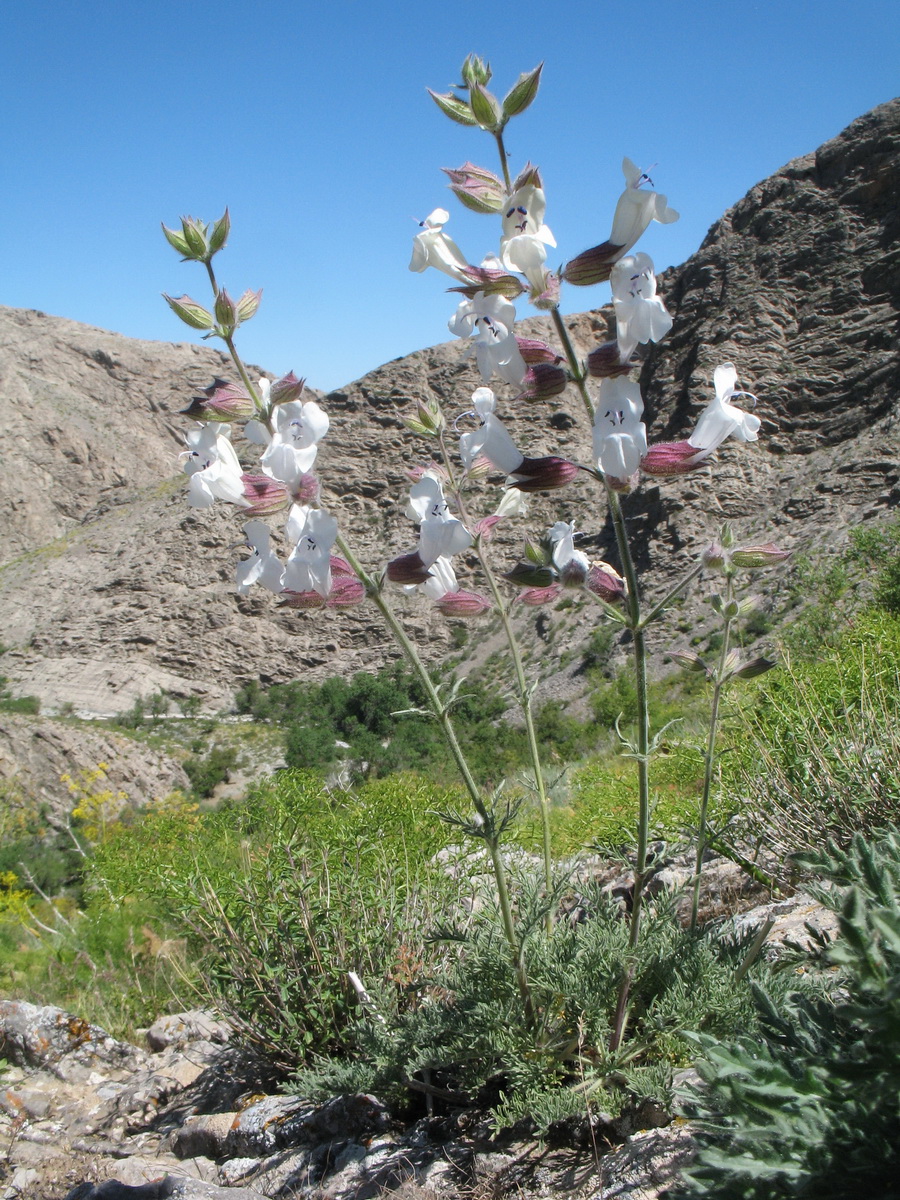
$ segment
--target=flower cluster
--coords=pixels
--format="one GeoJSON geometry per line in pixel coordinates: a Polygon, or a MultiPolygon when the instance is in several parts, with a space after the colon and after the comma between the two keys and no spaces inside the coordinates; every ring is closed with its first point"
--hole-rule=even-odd
{"type": "Polygon", "coordinates": [[[245,595],[255,583],[279,595],[285,604],[295,608],[344,607],[364,599],[366,589],[345,561],[332,553],[338,529],[336,519],[316,504],[319,486],[312,472],[320,442],[329,429],[329,417],[315,401],[303,400],[304,382],[291,373],[274,382],[260,378],[254,390],[218,379],[184,411],[200,423],[186,434],[185,471],[189,475],[189,504],[206,508],[219,499],[239,506],[254,518],[243,526],[249,556],[236,567],[237,592],[245,595]],[[231,439],[232,426],[242,420],[247,441],[261,448],[259,474],[244,472],[231,439]],[[269,526],[260,518],[288,509],[283,531],[289,552],[283,563],[272,543],[269,526]]]}

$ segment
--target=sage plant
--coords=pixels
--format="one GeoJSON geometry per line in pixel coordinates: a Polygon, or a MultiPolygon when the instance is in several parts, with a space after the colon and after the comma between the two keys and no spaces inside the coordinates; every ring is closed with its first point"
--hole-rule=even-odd
{"type": "MultiPolygon", "coordinates": [[[[552,270],[547,261],[556,240],[545,221],[547,202],[540,170],[529,162],[512,176],[504,138],[506,124],[526,110],[538,94],[542,68],[523,74],[502,101],[488,90],[491,68],[475,55],[467,57],[458,89],[432,98],[450,120],[489,133],[498,158],[497,171],[469,163],[446,171],[451,191],[465,207],[491,218],[500,237],[491,252],[474,265],[446,231],[450,213],[438,206],[422,221],[413,246],[411,271],[434,269],[451,278],[459,298],[448,327],[474,357],[483,385],[460,399],[451,419],[434,400],[418,402],[408,427],[430,441],[431,455],[414,469],[406,509],[419,534],[385,564],[365,568],[335,518],[322,505],[315,463],[330,420],[316,400],[304,398],[304,382],[292,373],[277,380],[251,380],[235,346],[235,332],[258,311],[261,293],[249,291],[236,300],[218,283],[212,262],[230,234],[228,212],[210,227],[189,217],[164,235],[181,256],[205,267],[213,298],[207,306],[187,296],[165,299],[190,327],[226,343],[238,381],[215,380],[184,412],[197,423],[184,439],[189,504],[204,508],[222,499],[243,511],[247,556],[236,568],[237,590],[259,586],[275,594],[282,605],[301,611],[373,602],[416,671],[434,717],[440,722],[475,810],[473,818],[457,818],[468,834],[484,841],[492,864],[503,927],[527,1018],[536,1022],[524,951],[524,936],[517,930],[500,842],[514,814],[499,794],[482,793],[465,760],[451,720],[454,696],[437,688],[390,602],[391,587],[417,593],[447,616],[469,618],[496,611],[503,626],[531,754],[531,773],[542,816],[544,879],[549,915],[552,886],[549,804],[532,713],[534,686],[526,677],[513,619],[515,605],[538,606],[556,600],[565,587],[579,590],[631,635],[638,707],[635,737],[620,737],[638,772],[637,848],[629,936],[632,953],[639,944],[650,826],[649,762],[659,735],[650,736],[645,630],[706,566],[702,560],[649,611],[643,606],[622,505],[642,477],[680,476],[702,468],[727,437],[756,441],[761,420],[732,401],[742,396],[732,363],[716,368],[713,397],[686,441],[650,443],[636,371],[638,348],[665,337],[672,325],[649,256],[632,250],[652,220],[667,224],[679,216],[630,158],[623,159],[625,186],[615,206],[609,237],[552,270]],[[583,473],[595,480],[615,533],[619,567],[589,559],[577,546],[575,522],[559,521],[528,538],[521,561],[500,567],[492,561],[491,536],[498,522],[525,515],[527,495],[566,487],[583,473]],[[571,386],[577,390],[591,434],[592,458],[579,464],[559,455],[530,455],[515,444],[501,417],[505,405],[553,403],[571,386]],[[617,336],[580,360],[561,314],[562,285],[582,287],[607,282],[611,285],[617,336]],[[549,317],[559,343],[516,336],[516,302],[524,298],[549,317]],[[484,579],[479,591],[460,584],[453,559],[465,550],[476,555],[484,579]],[[258,470],[244,471],[231,439],[236,428],[260,453],[258,470]],[[485,476],[503,476],[506,490],[488,513],[479,513],[485,476]],[[273,539],[272,518],[283,518],[281,530],[273,539]],[[452,434],[467,423],[455,446],[452,434]]],[[[625,962],[611,1042],[614,1051],[624,1037],[633,964],[625,962]]]]}

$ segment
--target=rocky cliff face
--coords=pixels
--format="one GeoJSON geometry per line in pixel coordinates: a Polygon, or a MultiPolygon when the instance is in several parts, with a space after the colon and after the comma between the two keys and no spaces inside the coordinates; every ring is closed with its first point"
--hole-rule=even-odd
{"type": "MultiPolygon", "coordinates": [[[[6,647],[0,666],[16,691],[38,695],[44,705],[110,715],[161,688],[219,707],[242,679],[281,681],[368,669],[396,655],[371,609],[310,615],[279,608],[267,592],[240,598],[231,589],[241,523],[234,509],[188,510],[176,469],[185,420],[176,414],[196,389],[229,370],[220,353],[205,347],[140,342],[37,313],[0,309],[0,432],[4,465],[0,494],[7,516],[0,577],[6,647]]],[[[832,141],[761,182],[714,226],[696,255],[659,281],[675,322],[673,333],[645,359],[641,381],[651,419],[651,441],[685,435],[710,393],[712,370],[726,359],[736,362],[744,385],[758,395],[762,430],[757,446],[727,446],[710,469],[659,486],[648,480],[626,503],[641,567],[652,567],[651,590],[686,568],[727,517],[745,538],[771,537],[790,548],[837,545],[851,526],[885,511],[900,500],[898,310],[900,299],[900,100],[863,116],[832,141]]],[[[364,561],[375,566],[415,545],[415,531],[402,513],[409,469],[429,452],[401,423],[414,400],[435,395],[452,415],[465,410],[478,380],[459,343],[430,348],[386,365],[325,399],[333,427],[318,456],[324,504],[336,510],[364,561]]],[[[532,455],[552,452],[587,461],[590,435],[572,390],[550,406],[503,407],[517,444],[532,455]]],[[[594,608],[521,615],[538,626],[546,688],[571,696],[581,684],[554,666],[597,622],[594,608]]],[[[587,480],[536,504],[526,526],[536,532],[560,517],[576,521],[590,552],[612,556],[610,532],[587,480]]],[[[399,603],[433,659],[447,655],[448,627],[416,599],[399,603]]],[[[609,315],[600,309],[567,320],[582,351],[604,339],[609,315]]],[[[496,540],[498,560],[511,564],[527,528],[511,521],[496,540]]],[[[700,617],[691,603],[677,614],[683,632],[700,617]]],[[[482,658],[494,644],[489,632],[470,641],[482,658]]],[[[668,630],[659,644],[682,644],[685,635],[668,630]]],[[[549,321],[534,317],[525,326],[549,334],[549,321]]]]}

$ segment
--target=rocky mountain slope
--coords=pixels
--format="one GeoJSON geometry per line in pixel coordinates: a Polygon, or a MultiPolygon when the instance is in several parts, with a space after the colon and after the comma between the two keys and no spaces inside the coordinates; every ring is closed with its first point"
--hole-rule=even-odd
{"type": "MultiPolygon", "coordinates": [[[[279,608],[267,592],[239,598],[232,589],[241,522],[235,509],[188,510],[177,470],[185,419],[177,415],[197,389],[229,370],[221,354],[207,347],[137,341],[36,312],[0,309],[0,499],[7,517],[0,573],[4,653],[0,666],[14,692],[37,695],[45,707],[109,715],[160,689],[221,708],[242,680],[282,681],[369,669],[396,655],[370,607],[312,615],[279,608]]],[[[726,518],[748,539],[774,540],[793,549],[836,546],[857,522],[882,514],[900,500],[898,311],[900,295],[900,100],[863,115],[839,136],[763,181],[715,224],[695,256],[660,279],[660,290],[676,320],[672,334],[648,355],[641,376],[653,441],[685,435],[710,393],[712,370],[724,360],[736,362],[744,385],[758,395],[762,430],[757,446],[728,445],[711,468],[679,480],[645,483],[625,504],[651,591],[688,566],[726,518]]],[[[333,422],[317,461],[325,504],[336,511],[364,562],[375,566],[415,545],[415,530],[403,514],[407,473],[429,450],[402,425],[415,400],[437,395],[451,415],[465,410],[478,379],[459,342],[440,345],[385,365],[324,400],[333,422]]],[[[586,462],[591,441],[573,389],[549,405],[502,405],[514,438],[527,454],[558,453],[586,462]]],[[[590,553],[615,555],[595,493],[585,480],[536,504],[526,522],[508,522],[496,540],[498,560],[512,564],[526,531],[540,532],[552,519],[574,519],[590,553]]],[[[538,628],[547,689],[564,696],[578,691],[576,648],[596,622],[596,609],[588,607],[521,615],[538,628]],[[560,656],[576,660],[559,673],[560,656]]],[[[431,658],[445,657],[451,644],[448,626],[417,598],[398,602],[431,658]]],[[[579,348],[585,352],[606,336],[608,313],[602,309],[567,319],[579,348]]],[[[702,616],[691,600],[658,644],[684,644],[702,616]]],[[[483,658],[493,644],[489,623],[469,635],[473,659],[483,658]]],[[[523,326],[549,334],[549,321],[538,316],[523,326]]]]}

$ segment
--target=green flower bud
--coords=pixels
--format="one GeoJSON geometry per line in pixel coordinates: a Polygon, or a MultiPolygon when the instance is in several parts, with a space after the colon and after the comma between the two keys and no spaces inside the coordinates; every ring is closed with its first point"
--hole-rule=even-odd
{"type": "Polygon", "coordinates": [[[470,88],[470,103],[472,112],[478,124],[483,128],[491,132],[495,132],[502,128],[504,117],[499,103],[494,95],[478,84],[473,84],[470,88]]]}
{"type": "Polygon", "coordinates": [[[455,122],[467,126],[474,126],[478,123],[469,105],[451,93],[439,94],[428,88],[429,93],[442,112],[455,122]]]}
{"type": "Polygon", "coordinates": [[[227,240],[230,230],[230,215],[227,207],[222,217],[214,223],[209,239],[209,253],[210,257],[223,248],[227,240]]]}
{"type": "Polygon", "coordinates": [[[238,309],[235,301],[228,294],[224,287],[216,297],[214,309],[218,332],[224,337],[230,336],[234,331],[239,323],[238,309]]]}
{"type": "Polygon", "coordinates": [[[516,83],[503,100],[502,110],[504,118],[508,119],[524,111],[534,100],[538,92],[543,63],[530,72],[521,74],[516,83]]]}
{"type": "Polygon", "coordinates": [[[173,311],[183,321],[192,328],[207,331],[213,327],[213,318],[211,313],[204,307],[186,295],[176,299],[164,293],[163,297],[173,311]]]}
{"type": "Polygon", "coordinates": [[[735,671],[733,677],[747,679],[758,677],[777,665],[774,661],[759,657],[749,662],[735,671]]]}
{"type": "Polygon", "coordinates": [[[461,74],[465,85],[469,87],[476,84],[485,85],[489,82],[492,76],[490,65],[476,55],[469,54],[462,65],[461,74]]]}
{"type": "Polygon", "coordinates": [[[186,240],[182,234],[168,228],[162,223],[162,230],[169,244],[180,254],[186,258],[191,258],[191,252],[186,240]]]}
{"type": "Polygon", "coordinates": [[[236,311],[239,324],[252,318],[258,310],[261,299],[262,289],[259,289],[256,293],[251,290],[247,290],[236,303],[236,311]]]}

